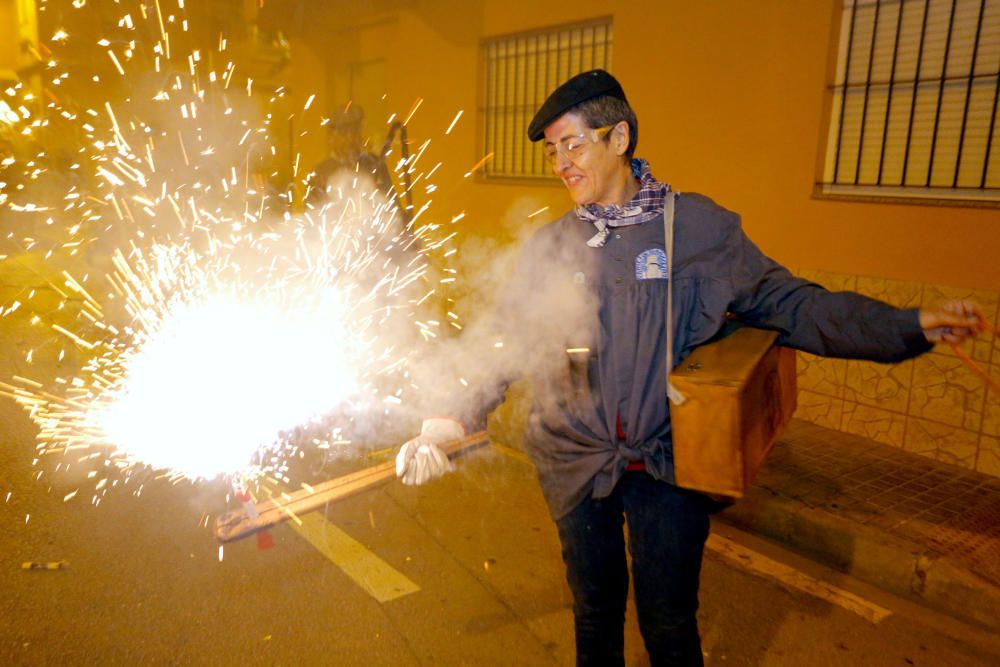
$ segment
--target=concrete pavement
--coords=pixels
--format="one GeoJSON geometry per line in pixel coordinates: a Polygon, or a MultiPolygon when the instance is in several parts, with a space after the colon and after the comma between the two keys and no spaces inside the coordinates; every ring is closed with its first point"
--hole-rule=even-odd
{"type": "Polygon", "coordinates": [[[866,439],[794,420],[746,497],[720,514],[719,520],[773,540],[789,548],[888,591],[997,630],[1000,625],[1000,479],[937,462],[866,439]]]}

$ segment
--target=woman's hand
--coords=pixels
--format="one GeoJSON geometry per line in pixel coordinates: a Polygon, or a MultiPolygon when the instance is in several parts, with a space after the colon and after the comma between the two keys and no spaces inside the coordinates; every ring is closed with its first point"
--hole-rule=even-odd
{"type": "Polygon", "coordinates": [[[984,330],[990,328],[982,309],[977,303],[965,300],[955,300],[943,303],[939,305],[927,308],[921,308],[919,312],[919,322],[928,341],[934,343],[944,342],[960,344],[968,338],[975,336],[984,330]]]}

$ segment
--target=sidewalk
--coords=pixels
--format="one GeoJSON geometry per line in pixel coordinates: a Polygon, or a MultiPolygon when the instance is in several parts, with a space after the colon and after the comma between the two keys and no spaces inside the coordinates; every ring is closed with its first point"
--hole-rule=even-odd
{"type": "Polygon", "coordinates": [[[821,427],[795,419],[775,447],[748,495],[717,516],[721,521],[757,533],[869,583],[959,617],[1000,630],[1000,479],[919,456],[858,436],[821,427]]]}

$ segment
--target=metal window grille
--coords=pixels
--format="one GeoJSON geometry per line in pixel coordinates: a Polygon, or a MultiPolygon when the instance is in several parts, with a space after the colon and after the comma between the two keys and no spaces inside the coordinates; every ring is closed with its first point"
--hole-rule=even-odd
{"type": "Polygon", "coordinates": [[[832,91],[832,111],[821,192],[828,194],[916,198],[978,202],[1000,202],[1000,163],[997,119],[1000,96],[1000,0],[844,0],[836,76],[832,91]]]}
{"type": "Polygon", "coordinates": [[[483,132],[484,154],[492,156],[483,167],[483,174],[488,178],[539,178],[554,177],[546,159],[541,144],[529,142],[526,134],[531,118],[552,90],[575,74],[595,68],[608,69],[611,61],[612,41],[612,22],[609,17],[582,23],[487,39],[481,44],[485,71],[483,97],[483,132]]]}

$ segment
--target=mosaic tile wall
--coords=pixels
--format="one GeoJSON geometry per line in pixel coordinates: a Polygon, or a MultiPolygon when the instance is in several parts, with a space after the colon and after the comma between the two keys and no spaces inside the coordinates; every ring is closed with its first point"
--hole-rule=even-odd
{"type": "MultiPolygon", "coordinates": [[[[798,354],[798,408],[795,416],[823,426],[864,436],[914,453],[1000,477],[1000,396],[958,358],[948,345],[943,344],[919,358],[894,365],[860,361],[821,358],[803,353],[798,354]]],[[[850,290],[878,298],[900,307],[919,307],[953,299],[972,299],[982,305],[990,321],[998,325],[1000,293],[986,290],[971,290],[806,270],[797,273],[832,290],[850,290]]],[[[962,348],[990,375],[1000,381],[1000,342],[987,333],[962,348]]]]}

